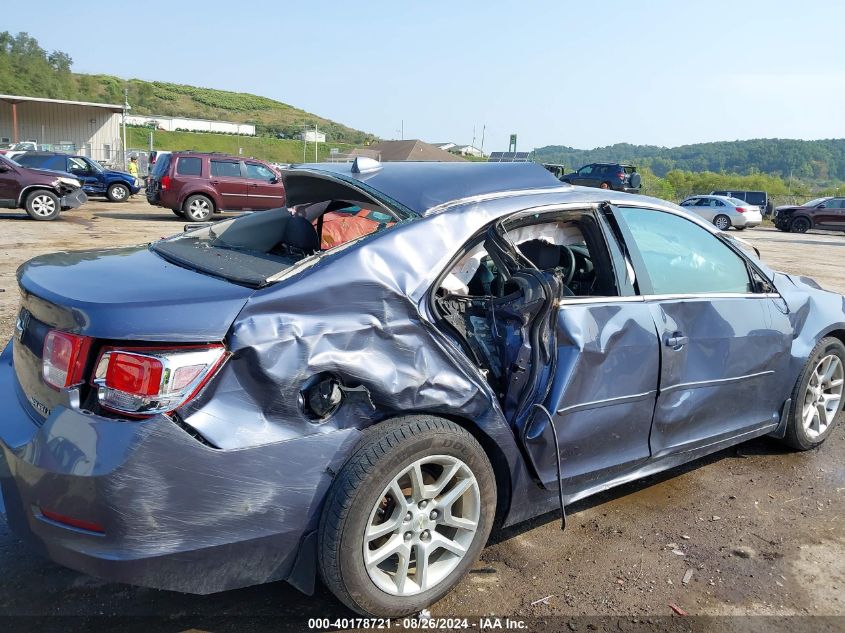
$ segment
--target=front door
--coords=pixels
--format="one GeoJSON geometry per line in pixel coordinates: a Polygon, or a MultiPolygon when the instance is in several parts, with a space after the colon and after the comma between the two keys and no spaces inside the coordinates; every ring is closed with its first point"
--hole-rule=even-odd
{"type": "Polygon", "coordinates": [[[99,173],[94,171],[90,165],[82,158],[70,156],[66,158],[66,166],[64,170],[70,173],[80,181],[83,191],[88,194],[96,194],[104,192],[104,184],[101,182],[99,173]]]}
{"type": "Polygon", "coordinates": [[[553,342],[554,362],[542,402],[552,416],[555,434],[544,414],[535,409],[523,418],[518,417],[513,421],[539,479],[548,487],[557,486],[557,466],[560,459],[565,494],[571,494],[600,485],[648,460],[650,434],[659,377],[659,350],[651,313],[625,276],[628,266],[616,240],[597,210],[589,209],[540,215],[530,226],[505,226],[506,232],[527,259],[547,275],[554,275],[561,280],[556,298],[559,307],[547,339],[553,342]]]}
{"type": "Polygon", "coordinates": [[[770,289],[762,288],[748,262],[723,240],[692,221],[669,212],[621,207],[615,212],[622,221],[644,298],[653,318],[660,342],[660,384],[650,442],[653,457],[701,448],[716,442],[777,425],[784,399],[782,385],[789,359],[789,324],[777,309],[770,289]]]}
{"type": "Polygon", "coordinates": [[[20,193],[20,186],[18,180],[18,175],[15,169],[11,164],[0,158],[0,208],[14,208],[17,203],[17,198],[20,193]]]}
{"type": "Polygon", "coordinates": [[[285,206],[285,198],[284,187],[277,175],[269,168],[263,164],[245,161],[248,197],[248,205],[250,209],[260,210],[277,208],[285,206]]]}
{"type": "Polygon", "coordinates": [[[236,160],[210,159],[210,182],[217,191],[223,210],[238,210],[249,208],[246,179],[242,175],[241,161],[236,160]]]}

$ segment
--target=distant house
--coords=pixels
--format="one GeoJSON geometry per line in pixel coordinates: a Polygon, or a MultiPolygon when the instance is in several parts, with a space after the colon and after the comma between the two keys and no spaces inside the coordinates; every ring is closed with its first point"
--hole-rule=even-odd
{"type": "Polygon", "coordinates": [[[359,156],[376,158],[382,162],[413,161],[440,162],[458,162],[466,160],[461,157],[419,140],[400,140],[398,141],[382,141],[366,147],[353,150],[349,155],[349,159],[359,156]]]}
{"type": "Polygon", "coordinates": [[[456,145],[452,144],[452,147],[448,148],[448,152],[449,151],[456,154],[464,156],[483,157],[485,156],[484,152],[480,149],[472,145],[456,145]]]}
{"type": "Polygon", "coordinates": [[[428,143],[431,145],[445,151],[449,151],[457,145],[452,142],[445,142],[443,143],[428,143]]]}

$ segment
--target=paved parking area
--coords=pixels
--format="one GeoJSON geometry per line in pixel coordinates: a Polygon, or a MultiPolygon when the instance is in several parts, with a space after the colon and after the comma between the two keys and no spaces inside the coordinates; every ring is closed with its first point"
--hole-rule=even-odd
{"type": "MultiPolygon", "coordinates": [[[[478,565],[456,590],[431,609],[437,615],[514,614],[529,617],[592,615],[622,615],[639,618],[671,614],[669,603],[698,615],[845,615],[845,428],[839,428],[821,449],[802,454],[790,453],[769,440],[757,440],[692,464],[584,501],[570,509],[570,529],[562,534],[556,514],[496,533],[478,565]]],[[[190,596],[103,582],[60,567],[33,555],[0,523],[0,613],[27,615],[166,615],[202,621],[204,617],[252,615],[305,625],[305,618],[348,615],[323,589],[311,600],[280,583],[209,596],[190,596]]],[[[0,214],[0,337],[11,337],[18,298],[14,275],[17,265],[37,254],[68,249],[100,248],[146,242],[181,230],[181,224],[169,210],[154,209],[141,200],[119,205],[95,201],[53,223],[38,223],[13,214],[0,214]]],[[[772,267],[814,277],[822,286],[845,294],[845,234],[790,235],[761,227],[738,235],[757,246],[772,267]]]]}

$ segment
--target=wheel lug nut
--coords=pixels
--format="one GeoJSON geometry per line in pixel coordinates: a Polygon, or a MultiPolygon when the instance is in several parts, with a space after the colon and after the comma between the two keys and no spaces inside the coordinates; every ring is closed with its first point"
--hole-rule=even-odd
{"type": "Polygon", "coordinates": [[[420,538],[423,540],[427,540],[430,538],[430,534],[429,530],[425,530],[421,533],[420,538]]]}
{"type": "Polygon", "coordinates": [[[410,541],[413,537],[413,533],[409,531],[404,533],[404,540],[406,541],[410,541]]]}
{"type": "Polygon", "coordinates": [[[419,502],[418,506],[420,509],[424,509],[427,505],[427,501],[423,500],[419,502]]]}
{"type": "Polygon", "coordinates": [[[412,520],[413,516],[411,512],[407,512],[405,516],[405,522],[409,522],[412,520]]]}
{"type": "Polygon", "coordinates": [[[432,510],[429,516],[431,520],[436,520],[439,515],[438,514],[437,510],[432,510]]]}

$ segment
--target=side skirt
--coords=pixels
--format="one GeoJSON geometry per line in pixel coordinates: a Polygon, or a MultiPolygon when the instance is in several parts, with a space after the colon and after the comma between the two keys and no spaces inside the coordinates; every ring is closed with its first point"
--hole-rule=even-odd
{"type": "MultiPolygon", "coordinates": [[[[586,488],[564,495],[564,501],[567,506],[577,501],[608,490],[676,467],[688,463],[737,444],[772,433],[782,424],[773,423],[760,428],[693,449],[668,455],[638,464],[634,469],[603,482],[598,482],[586,488]]],[[[538,516],[554,510],[559,507],[559,501],[553,488],[534,508],[533,516],[538,516]]],[[[505,528],[528,518],[520,517],[513,521],[509,516],[502,522],[505,528]]],[[[562,462],[562,471],[566,477],[566,463],[562,462]]]]}

